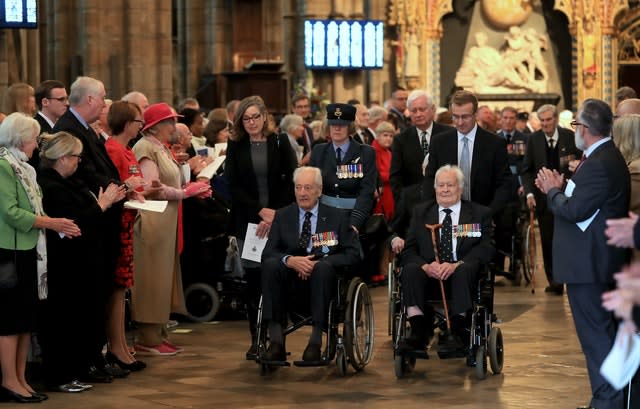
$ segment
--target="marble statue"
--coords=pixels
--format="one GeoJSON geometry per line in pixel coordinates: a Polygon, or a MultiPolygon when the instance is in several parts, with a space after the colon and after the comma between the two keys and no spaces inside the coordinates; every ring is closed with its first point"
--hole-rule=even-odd
{"type": "Polygon", "coordinates": [[[546,41],[533,30],[522,31],[519,27],[513,26],[505,36],[505,43],[501,51],[488,45],[488,38],[485,32],[476,32],[475,37],[476,45],[470,48],[455,78],[456,84],[477,93],[502,93],[525,92],[542,93],[546,91],[548,75],[542,52],[547,48],[546,41]]]}

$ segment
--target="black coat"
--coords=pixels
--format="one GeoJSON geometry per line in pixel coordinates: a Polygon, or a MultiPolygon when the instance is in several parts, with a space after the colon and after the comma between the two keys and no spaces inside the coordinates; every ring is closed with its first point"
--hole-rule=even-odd
{"type": "MultiPolygon", "coordinates": [[[[262,207],[259,201],[258,185],[252,162],[250,141],[248,137],[239,141],[228,140],[225,174],[228,180],[232,201],[231,233],[241,239],[245,238],[248,223],[259,223],[261,219],[258,214],[262,207]]],[[[292,182],[293,172],[297,166],[292,148],[286,135],[269,134],[267,138],[268,184],[269,199],[268,208],[273,209],[278,209],[289,204],[294,200],[293,181],[292,182]]]]}
{"type": "MultiPolygon", "coordinates": [[[[471,201],[491,208],[492,214],[496,214],[500,210],[511,200],[512,180],[509,168],[505,140],[485,130],[478,126],[473,146],[472,163],[470,174],[471,201]]],[[[423,186],[425,198],[430,199],[435,197],[434,185],[435,173],[442,166],[447,164],[458,165],[458,137],[456,128],[433,136],[431,140],[430,155],[423,186]]]]}
{"type": "MultiPolygon", "coordinates": [[[[422,164],[424,160],[423,152],[416,127],[412,126],[394,137],[392,148],[392,157],[390,173],[390,181],[395,202],[398,203],[401,198],[402,190],[406,187],[416,184],[422,183],[424,179],[422,168],[422,164]]],[[[430,138],[431,144],[433,141],[433,136],[437,134],[451,129],[451,127],[434,122],[433,125],[430,138]]]]}

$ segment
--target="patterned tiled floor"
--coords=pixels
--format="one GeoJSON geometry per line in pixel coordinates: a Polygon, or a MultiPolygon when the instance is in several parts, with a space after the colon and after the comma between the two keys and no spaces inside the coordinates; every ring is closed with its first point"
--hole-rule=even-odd
{"type": "MultiPolygon", "coordinates": [[[[248,336],[245,322],[234,321],[206,324],[183,324],[179,327],[192,329],[191,333],[174,335],[173,340],[187,349],[176,357],[148,358],[149,369],[108,385],[98,385],[91,391],[75,395],[51,394],[49,400],[38,407],[67,409],[94,408],[228,408],[311,408],[447,408],[456,409],[501,408],[509,409],[570,408],[587,403],[590,393],[583,359],[575,334],[566,297],[549,296],[540,288],[534,294],[522,287],[513,287],[504,280],[498,280],[496,292],[496,310],[502,320],[505,348],[505,366],[502,375],[490,375],[483,381],[476,380],[471,369],[467,368],[462,360],[439,360],[434,352],[430,361],[417,361],[416,372],[398,381],[395,377],[386,320],[386,288],[372,289],[376,308],[376,350],[373,362],[360,373],[350,372],[344,379],[339,376],[334,365],[323,368],[284,368],[266,376],[260,376],[258,365],[244,360],[248,336]]],[[[302,329],[287,339],[292,361],[297,359],[306,345],[308,330],[302,329]]],[[[11,406],[0,403],[0,408],[11,406]]]]}

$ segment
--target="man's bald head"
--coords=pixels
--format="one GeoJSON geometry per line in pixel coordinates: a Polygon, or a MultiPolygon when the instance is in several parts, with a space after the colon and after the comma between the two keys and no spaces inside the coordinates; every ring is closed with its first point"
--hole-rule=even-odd
{"type": "Polygon", "coordinates": [[[620,117],[621,116],[632,114],[640,114],[640,99],[636,98],[629,98],[631,99],[626,99],[620,102],[620,103],[617,107],[616,112],[616,116],[620,117]]]}

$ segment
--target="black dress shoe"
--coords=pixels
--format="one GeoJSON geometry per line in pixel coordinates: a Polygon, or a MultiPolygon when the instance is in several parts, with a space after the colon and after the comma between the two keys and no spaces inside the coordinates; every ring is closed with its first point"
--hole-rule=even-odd
{"type": "Polygon", "coordinates": [[[31,396],[33,395],[24,396],[10,390],[4,387],[0,387],[0,392],[4,401],[12,401],[20,403],[40,403],[43,399],[39,397],[31,396]]]}
{"type": "Polygon", "coordinates": [[[249,348],[246,353],[246,360],[253,360],[257,359],[257,343],[253,342],[249,348]]]}
{"type": "Polygon", "coordinates": [[[271,343],[266,351],[262,360],[267,362],[272,361],[270,362],[286,361],[286,351],[282,344],[275,343],[271,343]]]}
{"type": "Polygon", "coordinates": [[[91,366],[83,377],[81,377],[81,381],[89,383],[111,383],[114,377],[106,373],[100,369],[94,366],[91,366]]]}
{"type": "Polygon", "coordinates": [[[425,351],[427,343],[427,339],[418,336],[412,333],[409,337],[401,340],[398,345],[399,352],[409,352],[418,350],[419,351],[425,351]]]}
{"type": "Polygon", "coordinates": [[[556,295],[563,295],[564,291],[564,285],[562,284],[557,284],[553,283],[555,284],[551,284],[545,288],[545,293],[550,293],[556,295]]]}
{"type": "Polygon", "coordinates": [[[120,368],[119,366],[109,364],[105,364],[101,369],[103,372],[113,377],[114,378],[123,378],[127,377],[130,373],[131,371],[127,369],[120,368]]]}
{"type": "Polygon", "coordinates": [[[144,362],[137,360],[131,363],[125,363],[121,361],[112,353],[108,351],[105,357],[107,361],[113,366],[117,366],[121,368],[132,372],[136,372],[146,368],[148,366],[144,362]]]}
{"type": "Polygon", "coordinates": [[[321,359],[321,345],[309,343],[305,349],[302,356],[302,360],[304,361],[311,362],[320,361],[321,359]]]}
{"type": "Polygon", "coordinates": [[[33,395],[32,396],[39,398],[42,401],[48,400],[48,395],[44,393],[35,392],[31,394],[33,395]]]}

